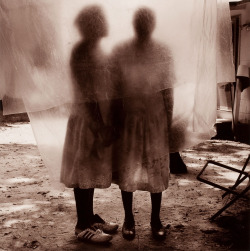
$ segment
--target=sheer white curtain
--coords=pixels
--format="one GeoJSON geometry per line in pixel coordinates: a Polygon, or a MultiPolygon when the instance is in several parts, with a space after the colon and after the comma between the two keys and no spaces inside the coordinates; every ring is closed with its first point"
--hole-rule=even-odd
{"type": "MultiPolygon", "coordinates": [[[[232,57],[231,32],[231,24],[229,6],[229,0],[167,0],[94,0],[76,0],[72,1],[64,0],[57,1],[51,0],[0,0],[0,54],[1,58],[0,67],[0,97],[3,101],[4,114],[28,112],[40,152],[46,165],[50,169],[52,180],[59,182],[67,122],[75,103],[74,84],[71,73],[70,60],[73,48],[80,39],[80,35],[75,23],[75,18],[84,7],[95,4],[100,5],[104,11],[108,25],[108,35],[102,39],[101,46],[107,57],[111,56],[114,46],[134,37],[133,23],[133,16],[138,7],[145,6],[155,11],[156,23],[153,38],[171,51],[174,68],[173,73],[175,77],[172,86],[156,87],[155,92],[168,88],[173,88],[174,98],[172,130],[170,134],[170,151],[178,151],[210,138],[214,134],[213,127],[216,117],[216,83],[221,82],[229,82],[234,81],[235,76],[232,57]]],[[[103,100],[109,100],[114,95],[103,95],[103,100]]]]}

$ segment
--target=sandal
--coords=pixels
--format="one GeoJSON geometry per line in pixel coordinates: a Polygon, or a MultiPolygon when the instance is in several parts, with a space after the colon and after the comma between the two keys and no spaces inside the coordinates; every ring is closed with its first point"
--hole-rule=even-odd
{"type": "Polygon", "coordinates": [[[135,238],[135,223],[134,221],[128,222],[124,221],[122,229],[122,233],[123,237],[124,238],[128,240],[131,240],[135,238]]]}
{"type": "Polygon", "coordinates": [[[92,220],[93,224],[91,224],[91,227],[95,229],[99,229],[106,233],[112,233],[116,232],[118,228],[118,224],[110,222],[107,222],[102,219],[98,214],[95,214],[92,220]]]}
{"type": "Polygon", "coordinates": [[[88,228],[84,230],[77,235],[78,240],[86,242],[94,243],[98,244],[108,243],[112,238],[112,236],[108,234],[103,233],[103,231],[99,229],[95,230],[90,229],[92,228],[88,228]]]}
{"type": "Polygon", "coordinates": [[[161,240],[165,239],[166,235],[166,229],[162,224],[160,221],[156,223],[152,223],[151,221],[151,226],[152,234],[155,239],[161,240]]]}

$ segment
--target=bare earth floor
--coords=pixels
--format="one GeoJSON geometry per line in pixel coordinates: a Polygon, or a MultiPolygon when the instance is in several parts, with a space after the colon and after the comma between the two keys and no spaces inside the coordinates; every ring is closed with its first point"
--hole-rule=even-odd
{"type": "MultiPolygon", "coordinates": [[[[215,140],[207,141],[191,149],[187,149],[181,154],[188,168],[188,174],[178,175],[171,175],[170,185],[163,195],[161,218],[168,227],[168,234],[166,240],[162,242],[156,241],[152,238],[149,225],[150,217],[150,200],[149,193],[139,191],[134,194],[134,208],[136,223],[136,238],[132,241],[127,241],[122,238],[121,231],[123,220],[123,211],[120,192],[117,186],[113,185],[107,189],[96,189],[94,202],[95,212],[101,215],[105,220],[117,222],[120,226],[111,243],[105,246],[100,246],[79,242],[74,235],[74,230],[76,215],[72,189],[67,189],[63,192],[54,191],[49,185],[49,177],[40,155],[29,123],[2,124],[0,126],[0,223],[0,251],[11,250],[28,250],[32,249],[41,250],[217,250],[249,250],[250,246],[249,239],[250,234],[249,227],[250,220],[249,193],[224,212],[214,221],[210,223],[209,219],[229,198],[221,199],[222,191],[197,180],[196,176],[207,161],[211,159],[236,168],[241,168],[250,151],[249,146],[238,142],[215,140]]],[[[208,169],[204,175],[226,186],[232,185],[237,177],[230,171],[226,171],[214,166],[208,169]]],[[[240,189],[246,187],[245,182],[240,189]]]]}

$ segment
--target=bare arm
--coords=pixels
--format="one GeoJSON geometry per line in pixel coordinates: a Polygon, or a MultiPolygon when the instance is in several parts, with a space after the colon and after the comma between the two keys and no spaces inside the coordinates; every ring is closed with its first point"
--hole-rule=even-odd
{"type": "Polygon", "coordinates": [[[166,89],[160,92],[162,93],[162,94],[165,107],[167,116],[167,118],[168,128],[170,132],[170,129],[172,124],[173,108],[173,88],[170,88],[166,89]]]}

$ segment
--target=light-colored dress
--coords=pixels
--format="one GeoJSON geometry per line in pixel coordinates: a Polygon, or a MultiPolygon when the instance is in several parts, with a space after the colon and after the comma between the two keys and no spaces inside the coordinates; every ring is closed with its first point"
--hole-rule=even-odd
{"type": "Polygon", "coordinates": [[[167,100],[167,92],[171,93],[173,77],[172,68],[172,62],[170,54],[165,48],[155,42],[151,42],[148,46],[143,49],[135,45],[137,44],[133,41],[120,46],[114,50],[113,57],[113,79],[114,91],[118,98],[113,108],[113,117],[114,125],[117,135],[117,139],[113,148],[113,182],[119,185],[120,189],[125,191],[132,192],[136,190],[142,190],[154,193],[162,192],[168,187],[169,175],[169,124],[171,120],[172,101],[171,97],[167,100]]]}
{"type": "Polygon", "coordinates": [[[72,54],[71,64],[72,74],[76,82],[75,91],[75,102],[72,107],[72,111],[68,123],[66,137],[64,147],[61,174],[61,182],[68,187],[78,187],[83,189],[92,188],[108,188],[111,184],[111,174],[110,151],[107,147],[107,128],[104,123],[104,119],[102,111],[106,101],[101,98],[102,89],[108,79],[107,74],[107,64],[106,60],[100,51],[90,49],[84,44],[80,44],[72,54]]]}

